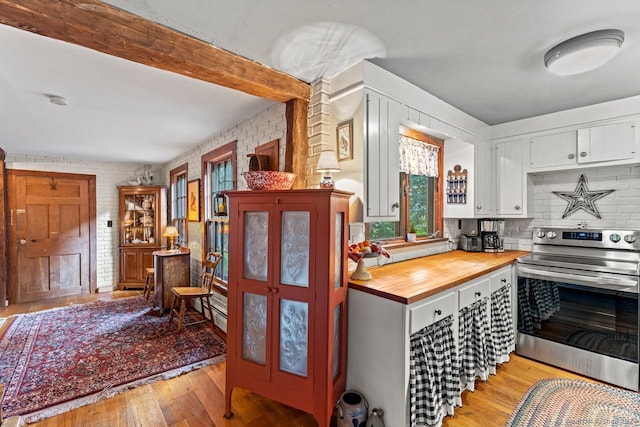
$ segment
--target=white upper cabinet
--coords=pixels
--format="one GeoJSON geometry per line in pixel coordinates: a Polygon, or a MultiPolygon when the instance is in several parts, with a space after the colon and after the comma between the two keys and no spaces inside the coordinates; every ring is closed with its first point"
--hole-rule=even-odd
{"type": "Polygon", "coordinates": [[[530,164],[531,168],[549,167],[567,165],[576,165],[576,130],[552,134],[531,137],[529,145],[530,153],[530,164]]]}
{"type": "Polygon", "coordinates": [[[368,89],[365,93],[365,133],[364,137],[365,163],[365,222],[386,221],[399,221],[400,212],[399,153],[400,103],[368,89]]]}
{"type": "Polygon", "coordinates": [[[530,168],[531,172],[547,169],[551,170],[566,169],[582,165],[601,162],[623,161],[636,158],[635,121],[626,121],[583,128],[548,134],[538,134],[530,135],[529,140],[530,168]]]}
{"type": "Polygon", "coordinates": [[[587,163],[630,159],[635,157],[635,123],[632,121],[623,122],[591,127],[578,130],[577,147],[577,159],[578,163],[587,163]]]}
{"type": "Polygon", "coordinates": [[[444,197],[444,218],[472,218],[480,216],[490,216],[494,214],[492,163],[489,143],[479,143],[474,144],[457,138],[444,140],[444,163],[443,167],[444,197]],[[454,178],[467,171],[463,180],[454,178]]]}
{"type": "Polygon", "coordinates": [[[496,143],[497,198],[497,215],[503,217],[527,217],[527,183],[526,174],[523,167],[524,161],[524,148],[521,139],[496,143]]]}

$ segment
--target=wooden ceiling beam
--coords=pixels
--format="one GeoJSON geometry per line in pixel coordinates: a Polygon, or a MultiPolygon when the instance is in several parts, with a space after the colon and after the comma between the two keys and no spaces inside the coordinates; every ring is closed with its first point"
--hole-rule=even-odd
{"type": "Polygon", "coordinates": [[[95,50],[142,64],[169,71],[241,91],[249,94],[279,102],[286,102],[293,99],[310,100],[310,86],[301,80],[181,33],[96,0],[73,1],[69,0],[0,0],[0,23],[95,50]]]}

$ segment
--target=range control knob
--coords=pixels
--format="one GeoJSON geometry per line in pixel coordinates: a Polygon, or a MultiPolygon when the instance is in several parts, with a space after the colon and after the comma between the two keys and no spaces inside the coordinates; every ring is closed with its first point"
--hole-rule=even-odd
{"type": "Polygon", "coordinates": [[[543,230],[537,230],[536,233],[536,237],[540,238],[544,238],[546,234],[543,230]]]}
{"type": "Polygon", "coordinates": [[[556,232],[554,231],[548,231],[546,235],[547,235],[548,238],[553,239],[557,236],[556,232]]]}
{"type": "Polygon", "coordinates": [[[634,243],[637,239],[637,236],[634,234],[628,234],[624,236],[624,241],[630,244],[634,243]]]}
{"type": "Polygon", "coordinates": [[[615,233],[613,234],[611,234],[609,238],[610,240],[611,241],[615,243],[619,242],[621,240],[621,236],[619,234],[615,233]]]}

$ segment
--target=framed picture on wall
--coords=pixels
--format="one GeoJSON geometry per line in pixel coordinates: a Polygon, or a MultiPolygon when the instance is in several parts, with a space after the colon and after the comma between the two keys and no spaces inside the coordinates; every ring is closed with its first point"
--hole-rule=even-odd
{"type": "Polygon", "coordinates": [[[200,179],[195,179],[188,182],[187,187],[187,220],[191,222],[200,222],[200,179]]]}
{"type": "Polygon", "coordinates": [[[353,159],[353,119],[346,121],[339,124],[336,129],[337,135],[337,155],[338,161],[350,159],[353,159]]]}

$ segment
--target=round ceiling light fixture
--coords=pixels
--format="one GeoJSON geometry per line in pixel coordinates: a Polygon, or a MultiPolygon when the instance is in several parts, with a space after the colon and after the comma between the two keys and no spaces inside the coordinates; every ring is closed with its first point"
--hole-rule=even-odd
{"type": "Polygon", "coordinates": [[[544,64],[550,72],[560,75],[569,75],[582,73],[597,68],[605,63],[618,53],[623,43],[625,35],[623,31],[614,29],[605,29],[591,32],[574,37],[559,44],[548,50],[544,56],[544,64]]]}

